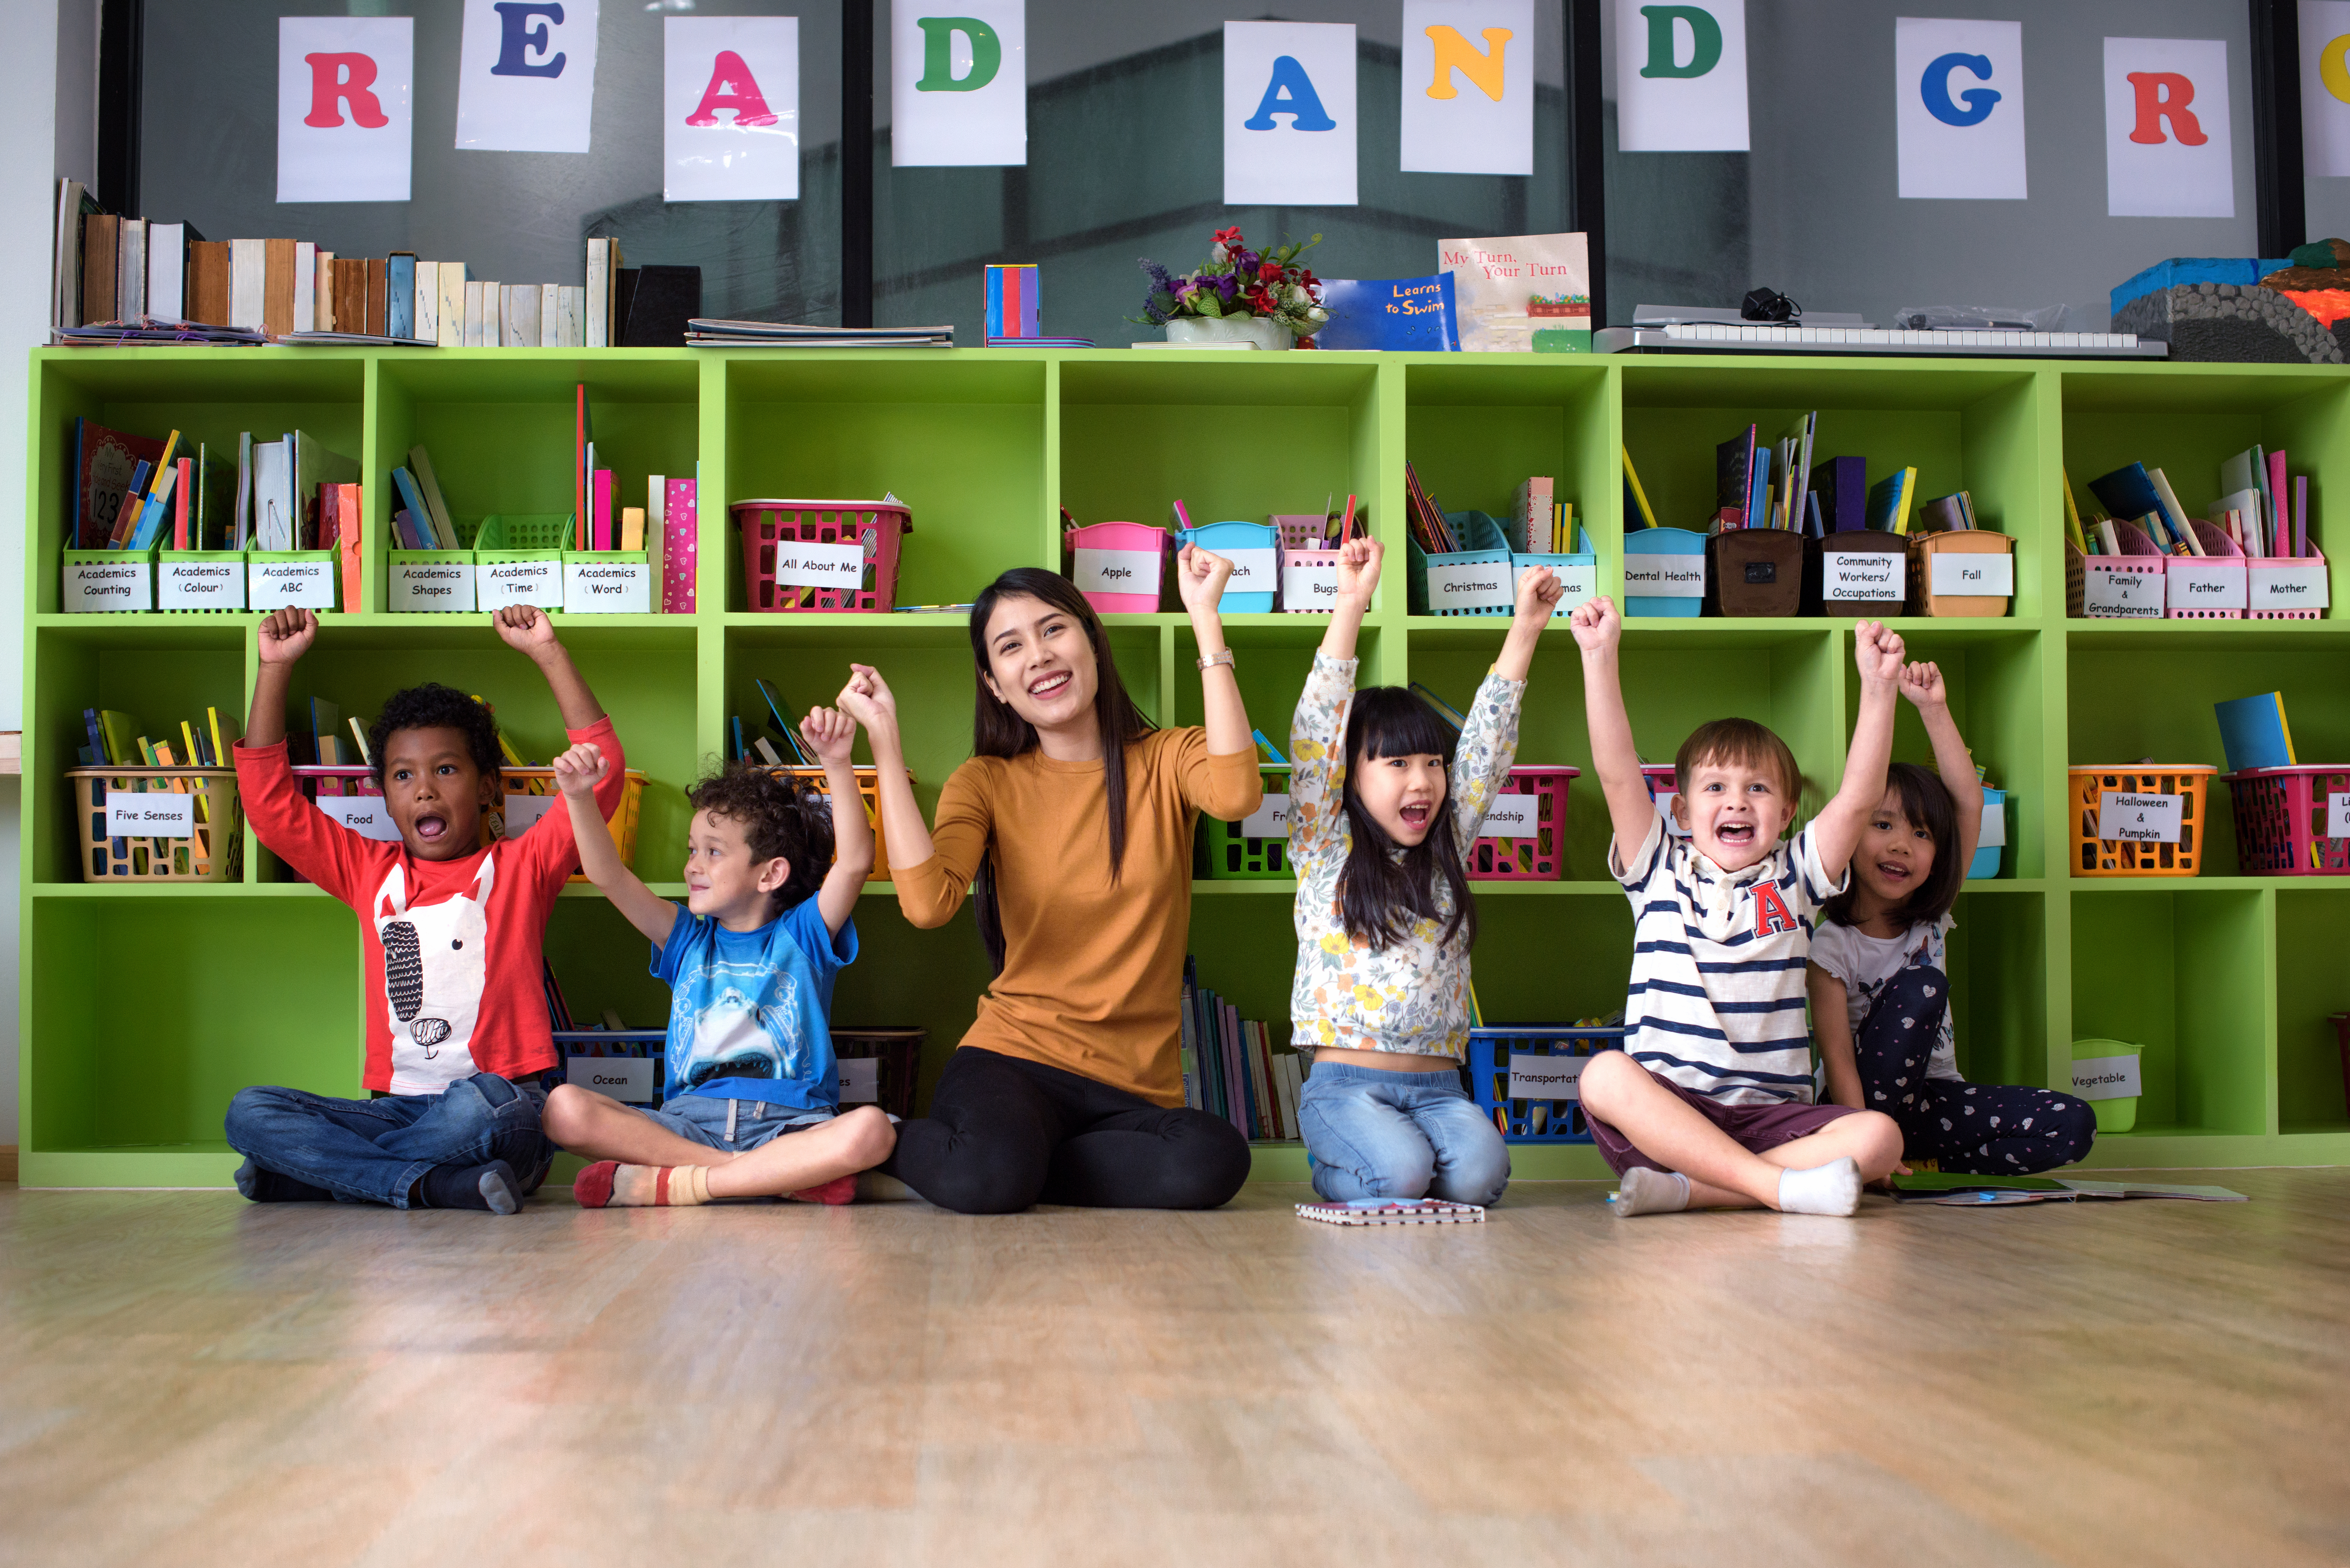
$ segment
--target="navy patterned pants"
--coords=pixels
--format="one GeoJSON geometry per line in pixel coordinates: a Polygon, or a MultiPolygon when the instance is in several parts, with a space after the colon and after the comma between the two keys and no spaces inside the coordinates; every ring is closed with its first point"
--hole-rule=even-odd
{"type": "Polygon", "coordinates": [[[2029,1087],[1975,1085],[1929,1078],[1925,1074],[1949,1003],[1949,981],[1940,970],[1923,966],[1906,969],[1886,985],[1855,1038],[1865,1106],[1892,1116],[1904,1131],[1906,1155],[1912,1159],[1933,1159],[1948,1173],[2014,1175],[2043,1171],[2073,1163],[2086,1154],[2095,1135],[2094,1111],[2086,1103],[2070,1095],[2029,1087]]]}

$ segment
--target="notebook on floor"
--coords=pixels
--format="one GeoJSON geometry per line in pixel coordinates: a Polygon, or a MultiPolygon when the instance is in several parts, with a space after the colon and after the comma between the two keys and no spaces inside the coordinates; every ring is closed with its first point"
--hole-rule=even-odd
{"type": "Polygon", "coordinates": [[[1430,1199],[1364,1199],[1337,1202],[1298,1203],[1295,1208],[1299,1218],[1332,1224],[1356,1226],[1428,1223],[1472,1223],[1484,1221],[1486,1210],[1479,1206],[1430,1199]]]}
{"type": "Polygon", "coordinates": [[[1972,1207],[2096,1199],[2170,1199],[2195,1201],[2249,1201],[2244,1195],[2219,1187],[2104,1181],[2034,1176],[1985,1176],[1921,1172],[1892,1179],[1897,1199],[1972,1207]]]}

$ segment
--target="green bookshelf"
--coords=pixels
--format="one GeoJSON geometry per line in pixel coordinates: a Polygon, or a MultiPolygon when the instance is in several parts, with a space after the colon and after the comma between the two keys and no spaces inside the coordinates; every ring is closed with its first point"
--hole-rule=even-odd
{"type": "MultiPolygon", "coordinates": [[[[2059,485],[2138,458],[2165,465],[2192,505],[2222,457],[2255,441],[2287,448],[2317,497],[2350,494],[2350,380],[2325,368],[1316,354],[1179,357],[1103,351],[38,350],[31,353],[20,1018],[23,1178],[29,1186],[224,1185],[234,1163],[219,1134],[228,1096],[251,1081],[357,1094],[361,1008],[355,919],[247,840],[242,881],[220,886],[93,887],[80,881],[65,789],[84,707],[102,703],[161,722],[214,705],[242,715],[255,676],[250,616],[58,614],[73,418],[222,443],[300,426],[362,461],[370,533],[362,597],[384,604],[388,470],[425,443],[456,515],[568,511],[573,388],[588,385],[598,440],[631,499],[645,472],[702,476],[697,614],[557,618],[648,783],[635,864],[660,887],[682,858],[686,789],[768,679],[797,707],[828,699],[853,659],[879,664],[899,693],[924,804],[967,752],[972,672],[960,617],[748,614],[728,503],[764,496],[900,496],[912,509],[899,601],[958,602],[1008,566],[1059,566],[1059,514],[1162,523],[1179,495],[1199,521],[1304,510],[1356,493],[1377,535],[1399,545],[1406,460],[1448,507],[1502,511],[1525,474],[1550,472],[1599,550],[1602,591],[1621,591],[1619,446],[1627,444],[1661,518],[1692,524],[1711,512],[1714,443],[1752,421],[1767,436],[1817,408],[1819,452],[1918,466],[1926,494],[1968,487],[1986,522],[2017,539],[2017,598],[2002,619],[1903,621],[1912,649],[1943,664],[1964,733],[2012,800],[2011,846],[1999,879],[1969,883],[1951,950],[1961,1065],[1982,1080],[2066,1085],[2072,1038],[2110,1034],[2147,1044],[2138,1131],[2099,1140],[2095,1166],[2350,1163],[2350,1120],[2329,1013],[2349,1008],[2350,878],[2240,877],[2224,786],[2214,786],[2207,875],[2175,881],[2073,879],[2064,792],[2068,763],[2221,760],[2211,701],[2282,687],[2305,760],[2350,757],[2350,545],[2332,564],[2339,620],[2126,623],[2064,619],[2059,485]]],[[[1637,740],[1659,761],[1703,718],[1743,712],[1781,731],[1813,779],[1833,784],[1856,704],[1849,618],[1630,620],[1624,665],[1637,740]]],[[[1606,812],[1587,776],[1570,793],[1565,877],[1551,884],[1482,883],[1478,991],[1494,1019],[1573,1019],[1620,1005],[1631,916],[1605,869],[1606,812]]],[[[479,618],[369,611],[330,614],[296,691],[368,715],[394,687],[436,678],[487,697],[525,755],[549,754],[560,730],[546,691],[479,618]]],[[[926,1089],[970,1020],[988,970],[971,922],[917,932],[876,882],[859,912],[862,957],[838,984],[838,1022],[927,1027],[926,1089]]],[[[1289,882],[1198,884],[1192,942],[1206,979],[1253,1017],[1284,1018],[1292,958],[1289,882]]],[[[546,944],[576,1011],[650,1023],[667,1008],[644,947],[589,888],[559,899],[546,944]]],[[[1503,623],[1407,614],[1399,547],[1362,642],[1367,681],[1420,680],[1462,702],[1494,657],[1503,623]]],[[[1110,617],[1120,669],[1139,701],[1161,722],[1197,722],[1200,691],[1180,615],[1110,617]]],[[[1253,722],[1281,735],[1323,623],[1310,615],[1230,618],[1253,722]]],[[[1577,656],[1562,626],[1537,655],[1520,758],[1589,769],[1577,656]]],[[[1521,1177],[1601,1175],[1587,1147],[1518,1146],[1521,1177]]],[[[1260,1177],[1302,1178],[1296,1145],[1259,1146],[1260,1177]]],[[[1905,710],[1896,755],[1923,761],[1926,739],[1905,710]]]]}

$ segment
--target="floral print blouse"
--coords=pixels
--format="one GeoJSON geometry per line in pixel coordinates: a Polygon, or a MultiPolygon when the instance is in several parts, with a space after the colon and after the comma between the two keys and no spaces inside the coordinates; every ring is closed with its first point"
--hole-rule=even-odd
{"type": "MultiPolygon", "coordinates": [[[[1293,720],[1289,857],[1298,879],[1294,922],[1299,942],[1292,1003],[1294,1043],[1301,1049],[1326,1047],[1462,1058],[1471,1024],[1469,953],[1460,934],[1440,948],[1437,939],[1452,906],[1441,882],[1435,890],[1439,919],[1419,920],[1406,937],[1379,950],[1347,933],[1339,912],[1336,890],[1353,843],[1342,799],[1346,763],[1343,748],[1357,661],[1317,655],[1293,720]]],[[[1489,674],[1477,692],[1448,774],[1454,834],[1464,860],[1471,853],[1489,805],[1507,778],[1517,745],[1519,717],[1525,684],[1489,674]]]]}

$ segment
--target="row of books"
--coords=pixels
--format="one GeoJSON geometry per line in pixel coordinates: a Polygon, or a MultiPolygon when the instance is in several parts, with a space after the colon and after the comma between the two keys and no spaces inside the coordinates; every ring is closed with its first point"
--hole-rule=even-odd
{"type": "Polygon", "coordinates": [[[224,731],[220,709],[207,707],[203,720],[179,722],[180,743],[175,750],[167,729],[162,742],[150,740],[140,719],[120,711],[99,708],[84,709],[86,742],[77,749],[83,766],[172,767],[224,768],[234,765],[229,748],[241,737],[233,722],[224,731]]]}
{"type": "Polygon", "coordinates": [[[754,682],[768,712],[764,727],[782,741],[781,748],[761,732],[759,722],[755,719],[747,726],[740,714],[731,716],[728,735],[728,760],[744,759],[772,766],[816,767],[822,764],[805,744],[798,732],[799,716],[766,678],[755,678],[754,682]]]}
{"type": "Polygon", "coordinates": [[[73,548],[144,550],[164,543],[169,548],[286,551],[329,547],[337,539],[328,487],[357,484],[359,464],[299,428],[266,442],[242,431],[234,460],[175,429],[161,439],[124,432],[77,417],[75,430],[73,548]]]}
{"type": "Polygon", "coordinates": [[[1196,958],[1187,957],[1182,988],[1181,1058],[1186,1106],[1224,1117],[1252,1140],[1298,1139],[1297,1104],[1309,1063],[1305,1056],[1284,1046],[1275,1046],[1268,1024],[1242,1019],[1233,1004],[1198,982],[1196,958]]]}
{"type": "Polygon", "coordinates": [[[591,347],[679,343],[701,306],[699,267],[624,268],[619,241],[601,237],[587,241],[583,284],[513,284],[474,279],[466,263],[425,261],[406,251],[368,259],[340,256],[308,241],[281,238],[209,241],[192,225],[102,213],[78,181],[58,182],[51,326],[58,341],[180,340],[213,329],[231,329],[221,340],[332,344],[430,344],[443,347],[591,347]]]}
{"type": "Polygon", "coordinates": [[[2222,462],[2217,480],[2221,493],[2209,504],[2200,517],[2189,517],[2162,470],[2134,462],[2088,483],[2095,505],[2085,521],[2077,505],[2068,474],[2064,478],[2067,535],[2083,555],[2118,555],[2126,553],[2116,524],[2135,524],[2162,553],[2185,557],[2230,553],[2201,540],[2193,524],[2201,522],[2245,556],[2272,558],[2311,557],[2316,553],[2310,540],[2308,476],[2288,474],[2287,452],[2254,446],[2222,462]]]}
{"type": "Polygon", "coordinates": [[[1520,483],[1514,494],[1511,528],[1513,547],[1532,554],[1565,555],[1572,553],[1573,527],[1573,504],[1556,497],[1555,478],[1545,476],[1531,476],[1520,483]]]}

